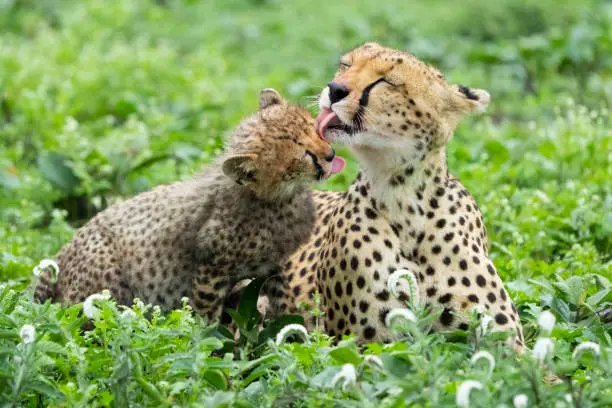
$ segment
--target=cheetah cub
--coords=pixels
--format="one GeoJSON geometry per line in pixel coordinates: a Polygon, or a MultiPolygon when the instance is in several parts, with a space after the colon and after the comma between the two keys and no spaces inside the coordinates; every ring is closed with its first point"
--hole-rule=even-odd
{"type": "Polygon", "coordinates": [[[48,299],[70,303],[82,302],[88,295],[108,289],[119,304],[131,304],[135,298],[167,308],[179,307],[183,297],[190,297],[194,310],[212,320],[220,318],[223,302],[231,289],[238,281],[278,272],[278,265],[309,238],[315,221],[315,209],[308,186],[344,169],[344,161],[335,155],[330,145],[318,136],[316,122],[306,110],[287,103],[273,88],[261,91],[258,112],[241,123],[231,137],[225,153],[208,170],[188,181],[165,185],[108,208],[89,221],[56,256],[60,272],[56,283],[52,283],[49,275],[41,276],[35,291],[35,298],[40,301],[48,299]]]}

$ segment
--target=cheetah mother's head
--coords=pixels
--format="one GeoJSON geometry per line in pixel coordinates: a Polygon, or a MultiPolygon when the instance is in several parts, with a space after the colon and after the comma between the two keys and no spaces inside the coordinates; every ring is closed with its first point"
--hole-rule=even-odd
{"type": "Polygon", "coordinates": [[[367,43],[342,56],[334,78],[323,91],[320,97],[319,134],[328,141],[372,148],[413,149],[424,151],[447,144],[459,120],[469,112],[485,109],[490,99],[489,94],[483,90],[448,84],[442,74],[435,68],[421,61],[411,54],[383,47],[375,43],[367,43]]]}

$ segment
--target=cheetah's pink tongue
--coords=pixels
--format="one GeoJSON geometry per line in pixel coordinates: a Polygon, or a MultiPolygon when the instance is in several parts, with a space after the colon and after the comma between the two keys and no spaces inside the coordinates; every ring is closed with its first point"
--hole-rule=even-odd
{"type": "Polygon", "coordinates": [[[345,160],[339,156],[335,156],[332,162],[331,170],[331,174],[336,174],[340,172],[344,169],[345,165],[345,160]]]}
{"type": "Polygon", "coordinates": [[[339,122],[339,121],[335,112],[328,108],[322,108],[319,114],[316,119],[318,124],[318,131],[320,138],[324,139],[323,133],[326,127],[335,119],[339,122]]]}
{"type": "MultiPolygon", "coordinates": [[[[332,121],[339,123],[337,116],[331,109],[327,108],[322,108],[319,114],[316,119],[318,124],[318,132],[321,139],[325,140],[323,133],[326,127],[332,123],[332,121]]],[[[331,174],[335,174],[340,173],[344,169],[345,165],[345,160],[339,156],[335,156],[332,161],[331,174]]]]}

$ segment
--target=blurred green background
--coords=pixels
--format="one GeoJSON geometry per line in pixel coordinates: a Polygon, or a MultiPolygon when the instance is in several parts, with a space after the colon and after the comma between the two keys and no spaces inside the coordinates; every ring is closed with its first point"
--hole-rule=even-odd
{"type": "MultiPolygon", "coordinates": [[[[339,55],[368,40],[411,52],[440,68],[451,82],[487,89],[493,97],[488,113],[464,120],[449,147],[449,166],[471,191],[482,208],[490,234],[492,256],[516,299],[530,299],[537,290],[526,281],[594,272],[611,276],[612,224],[611,168],[612,144],[608,110],[612,95],[612,6],[610,2],[589,0],[482,0],[446,1],[265,0],[173,1],[117,0],[64,1],[0,0],[0,279],[28,283],[31,269],[42,258],[52,257],[79,225],[108,204],[160,184],[191,176],[217,153],[225,134],[243,117],[256,109],[258,91],[265,87],[276,87],[289,99],[317,109],[313,99],[333,76],[339,55]]],[[[322,187],[344,190],[356,173],[358,165],[352,160],[347,170],[322,187]]]]}

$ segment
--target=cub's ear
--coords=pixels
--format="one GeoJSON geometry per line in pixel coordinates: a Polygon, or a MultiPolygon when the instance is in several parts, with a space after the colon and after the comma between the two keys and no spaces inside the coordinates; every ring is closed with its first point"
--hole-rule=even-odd
{"type": "Polygon", "coordinates": [[[367,42],[363,44],[362,47],[366,49],[381,48],[382,48],[379,43],[373,42],[367,42]]]}
{"type": "Polygon", "coordinates": [[[284,104],[285,102],[279,92],[274,89],[270,88],[265,88],[260,93],[259,108],[261,110],[273,105],[280,104],[284,104]]]}
{"type": "Polygon", "coordinates": [[[474,111],[481,112],[485,111],[490,101],[490,95],[486,90],[466,87],[462,85],[454,85],[452,86],[454,94],[453,101],[456,108],[464,113],[469,113],[474,111]]]}
{"type": "Polygon", "coordinates": [[[222,165],[222,170],[225,175],[240,185],[255,181],[256,160],[258,156],[257,154],[238,154],[229,156],[225,159],[222,165]]]}

